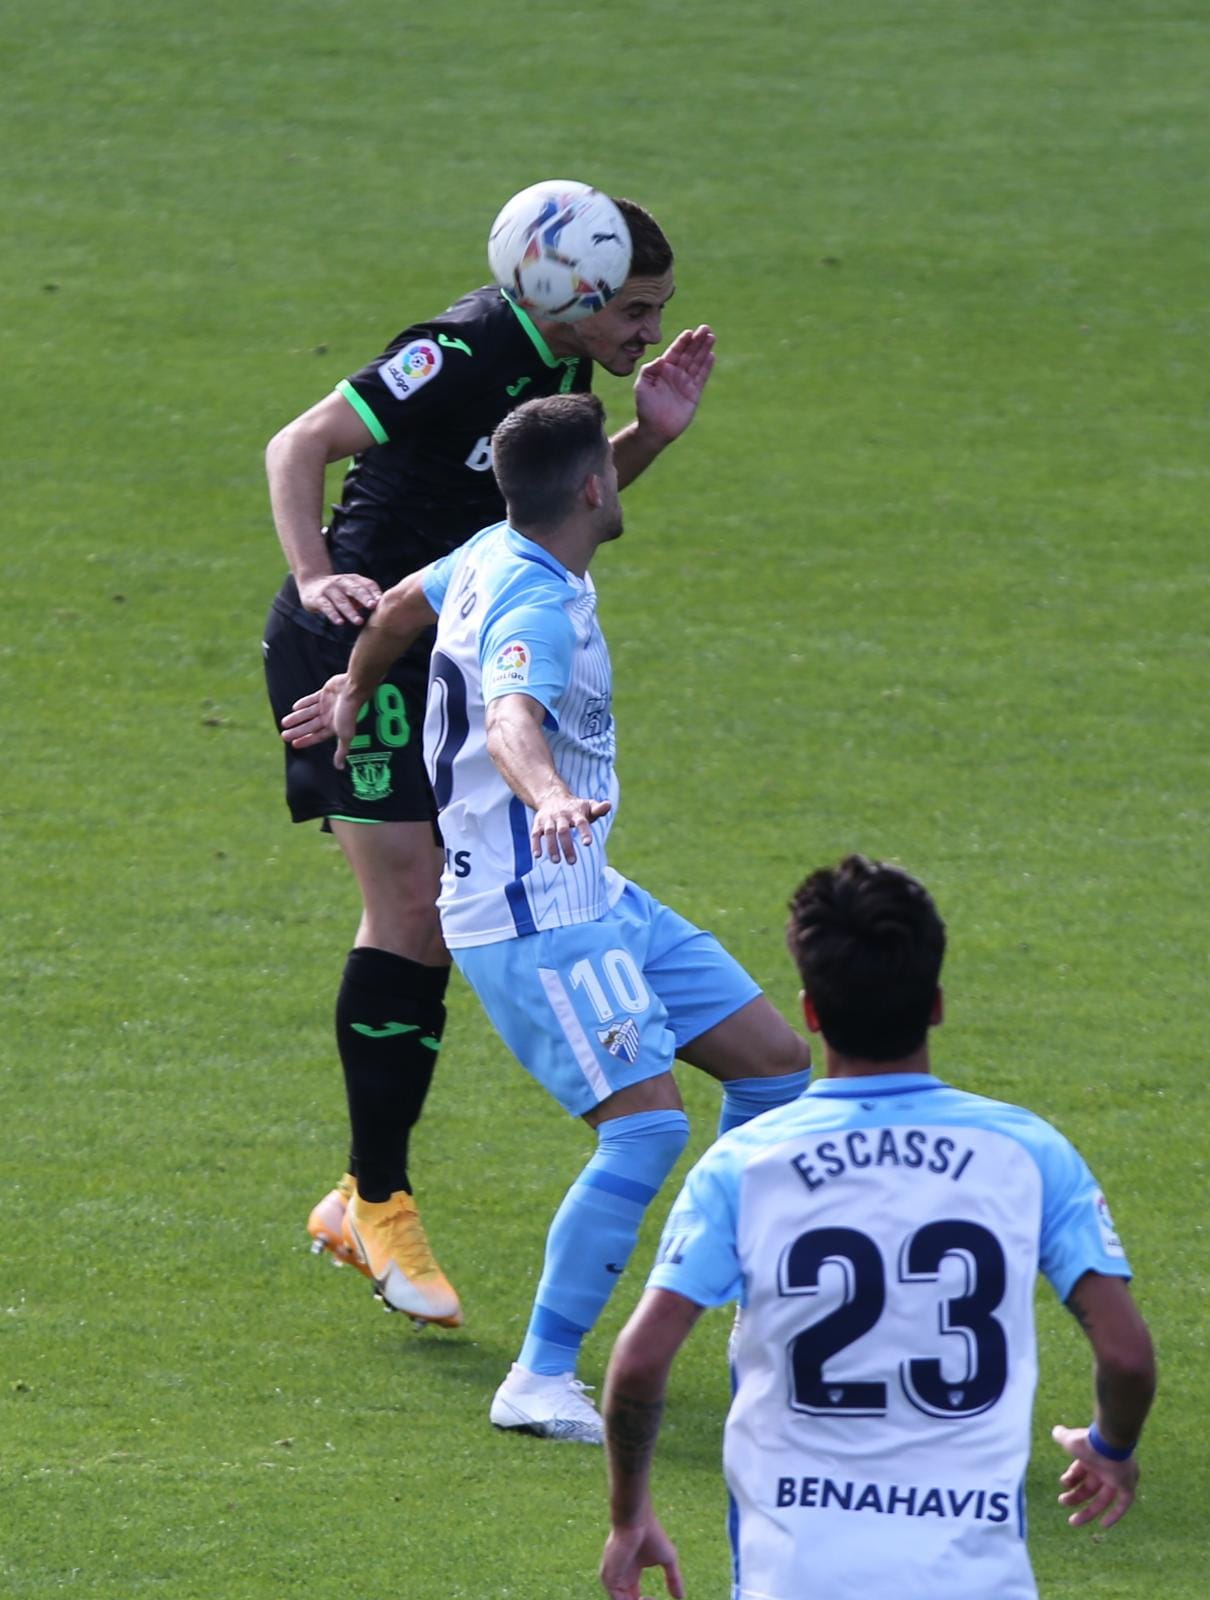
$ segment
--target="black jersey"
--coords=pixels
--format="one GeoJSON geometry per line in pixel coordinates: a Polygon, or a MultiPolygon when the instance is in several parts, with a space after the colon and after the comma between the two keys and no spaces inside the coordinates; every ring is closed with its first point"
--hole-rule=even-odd
{"type": "MultiPolygon", "coordinates": [[[[503,519],[504,505],[491,468],[490,437],[505,415],[530,398],[591,389],[591,360],[554,357],[537,327],[492,285],[474,290],[436,317],[409,327],[394,339],[383,354],[337,386],[377,441],[352,461],[327,533],[333,570],[369,575],[384,589],[462,543],[482,527],[503,519]]],[[[351,634],[301,609],[292,577],[282,589],[278,604],[317,632],[351,634]]]]}

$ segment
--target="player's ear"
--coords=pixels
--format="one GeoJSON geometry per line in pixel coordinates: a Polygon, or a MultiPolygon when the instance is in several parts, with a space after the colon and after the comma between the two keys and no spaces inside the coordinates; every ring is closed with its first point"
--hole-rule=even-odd
{"type": "Polygon", "coordinates": [[[822,1031],[819,1024],[818,1014],[810,996],[806,990],[801,990],[800,997],[805,1022],[808,1030],[819,1035],[822,1031]]]}
{"type": "Polygon", "coordinates": [[[944,1018],[944,1011],[943,990],[939,984],[935,994],[929,1020],[929,1026],[937,1026],[941,1024],[944,1018]]]}
{"type": "Polygon", "coordinates": [[[598,509],[604,502],[604,481],[602,475],[593,473],[588,475],[584,483],[582,492],[588,505],[594,509],[598,509]]]}

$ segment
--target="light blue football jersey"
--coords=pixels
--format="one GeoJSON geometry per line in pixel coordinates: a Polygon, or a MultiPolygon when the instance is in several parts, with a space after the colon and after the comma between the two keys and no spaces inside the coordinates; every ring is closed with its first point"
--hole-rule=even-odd
{"type": "Polygon", "coordinates": [[[730,1493],[736,1600],[858,1600],[893,1594],[930,1600],[1031,1600],[1037,1594],[1025,1545],[1023,1488],[1037,1368],[1033,1303],[1039,1269],[1064,1301],[1083,1272],[1131,1275],[1103,1196],[1082,1157],[1057,1130],[1027,1110],[960,1091],[927,1074],[886,1074],[863,1079],[819,1079],[798,1101],[757,1118],[719,1140],[693,1168],[670,1214],[649,1283],[711,1307],[737,1298],[743,1308],[732,1343],[733,1398],[725,1429],[724,1468],[730,1493]]]}
{"type": "Polygon", "coordinates": [[[597,919],[619,899],[626,881],[607,864],[606,841],[618,808],[610,658],[596,615],[596,592],[590,576],[579,578],[538,545],[503,523],[490,527],[422,572],[424,591],[439,618],[431,665],[424,734],[425,759],[437,803],[446,859],[438,905],[446,944],[453,948],[497,942],[528,933],[597,919]],[[486,749],[486,706],[492,699],[512,693],[528,694],[546,709],[545,730],[557,771],[576,796],[611,801],[613,809],[592,826],[593,845],[578,846],[575,864],[533,859],[530,836],[533,814],[502,779],[486,749]]]}

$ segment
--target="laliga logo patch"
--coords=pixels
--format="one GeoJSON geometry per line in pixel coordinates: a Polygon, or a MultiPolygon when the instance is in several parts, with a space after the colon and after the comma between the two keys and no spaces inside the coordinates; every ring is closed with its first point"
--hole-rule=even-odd
{"type": "Polygon", "coordinates": [[[496,665],[499,670],[525,669],[529,663],[529,656],[524,644],[519,641],[514,641],[502,649],[497,656],[496,665]]]}
{"type": "Polygon", "coordinates": [[[530,676],[531,656],[526,645],[520,639],[509,643],[498,652],[492,667],[492,679],[494,683],[527,684],[530,676]]]}
{"type": "Polygon", "coordinates": [[[1124,1250],[1117,1232],[1106,1200],[1103,1193],[1098,1192],[1095,1198],[1095,1209],[1103,1247],[1108,1255],[1124,1257],[1124,1250]]]}
{"type": "Polygon", "coordinates": [[[422,339],[412,341],[379,367],[379,375],[390,391],[399,399],[405,399],[430,380],[441,370],[443,358],[440,349],[434,341],[422,339]]]}

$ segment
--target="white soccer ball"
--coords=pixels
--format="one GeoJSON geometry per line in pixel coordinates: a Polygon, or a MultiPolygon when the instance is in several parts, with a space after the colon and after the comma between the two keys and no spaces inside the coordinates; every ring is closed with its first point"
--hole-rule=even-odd
{"type": "Polygon", "coordinates": [[[510,199],[495,219],[488,240],[490,270],[508,297],[524,310],[552,320],[572,322],[601,310],[622,286],[630,269],[631,241],[625,219],[611,198],[590,186],[572,181],[552,180],[530,186],[510,199]]]}

